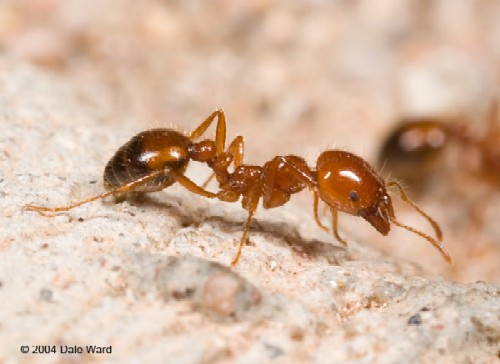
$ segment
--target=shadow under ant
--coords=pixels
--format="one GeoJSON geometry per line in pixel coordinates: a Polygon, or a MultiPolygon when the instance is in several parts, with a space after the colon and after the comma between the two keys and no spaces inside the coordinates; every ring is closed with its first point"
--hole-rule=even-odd
{"type": "MultiPolygon", "coordinates": [[[[323,258],[330,264],[335,265],[341,265],[344,261],[353,260],[346,247],[336,245],[332,242],[325,242],[315,238],[309,239],[303,237],[296,227],[286,222],[263,220],[255,218],[250,225],[251,236],[255,236],[255,233],[261,233],[272,237],[272,243],[276,245],[283,245],[278,242],[283,241],[287,246],[291,248],[295,255],[303,259],[317,260],[323,258]]],[[[230,216],[218,216],[207,212],[209,208],[196,208],[195,211],[191,208],[183,204],[183,200],[174,195],[169,195],[167,199],[159,199],[146,193],[133,193],[125,198],[128,204],[137,207],[152,207],[166,212],[169,218],[174,218],[181,227],[198,226],[204,223],[214,223],[224,233],[230,234],[241,231],[241,227],[244,223],[244,220],[230,216]]],[[[252,245],[250,236],[246,241],[246,245],[252,245]]],[[[114,202],[108,202],[105,204],[111,204],[114,202]]]]}
{"type": "MultiPolygon", "coordinates": [[[[250,225],[251,237],[256,233],[271,236],[272,245],[284,245],[280,241],[291,248],[295,255],[303,259],[317,260],[319,258],[325,259],[329,264],[338,265],[347,260],[353,259],[344,246],[338,246],[331,242],[325,242],[315,238],[309,239],[303,237],[296,227],[286,222],[263,220],[255,218],[250,225]]],[[[193,209],[185,205],[182,199],[172,194],[160,199],[145,193],[131,193],[115,202],[106,200],[105,205],[112,205],[126,201],[130,206],[155,208],[166,212],[168,218],[175,219],[179,226],[184,227],[192,226],[197,227],[204,223],[214,223],[224,233],[230,234],[241,231],[241,226],[245,221],[236,217],[215,215],[207,213],[208,209],[203,207],[193,209]]],[[[249,236],[245,245],[253,245],[249,236]]]]}

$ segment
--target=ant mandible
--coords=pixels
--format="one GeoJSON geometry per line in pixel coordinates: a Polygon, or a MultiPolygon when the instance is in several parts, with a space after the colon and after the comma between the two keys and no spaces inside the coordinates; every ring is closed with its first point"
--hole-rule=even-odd
{"type": "Polygon", "coordinates": [[[339,211],[364,218],[383,235],[387,235],[392,223],[416,234],[429,241],[441,254],[447,262],[451,263],[451,256],[440,243],[442,234],[438,224],[411,201],[397,182],[384,182],[367,162],[352,153],[336,150],[329,150],[320,154],[315,170],[309,167],[303,158],[294,155],[278,156],[261,166],[243,165],[243,137],[237,136],[225,150],[226,128],[225,116],[223,110],[216,110],[188,136],[171,129],[154,129],[139,133],[120,148],[106,165],[104,175],[105,192],[63,207],[49,207],[26,205],[26,209],[50,216],[111,195],[120,197],[133,192],[152,192],[159,191],[177,182],[189,191],[208,198],[217,198],[222,201],[235,202],[242,198],[242,207],[249,212],[237,252],[230,266],[235,266],[239,260],[253,216],[261,198],[266,209],[284,205],[292,195],[308,187],[314,196],[314,218],[318,226],[324,230],[329,231],[319,220],[318,205],[320,199],[329,206],[332,216],[332,228],[334,236],[344,245],[348,244],[338,235],[337,220],[339,211]],[[390,196],[387,191],[388,186],[397,188],[402,199],[427,219],[434,229],[437,239],[401,223],[396,219],[390,196]],[[216,193],[209,192],[204,187],[211,178],[200,187],[183,174],[190,160],[205,163],[211,168],[219,184],[220,191],[216,193]],[[196,142],[206,131],[217,117],[216,139],[196,142]],[[232,163],[234,167],[233,173],[228,170],[232,163]]]}

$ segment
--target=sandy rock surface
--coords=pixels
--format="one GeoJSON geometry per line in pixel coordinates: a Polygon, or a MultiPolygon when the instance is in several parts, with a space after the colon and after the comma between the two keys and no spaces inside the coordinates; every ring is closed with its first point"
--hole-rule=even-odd
{"type": "MultiPolygon", "coordinates": [[[[345,249],[315,226],[310,211],[290,204],[274,211],[259,210],[241,260],[235,269],[228,268],[239,240],[246,215],[240,206],[197,197],[176,186],[136,201],[119,204],[95,202],[51,218],[21,209],[24,204],[61,205],[102,191],[102,168],[116,149],[138,130],[133,124],[114,125],[103,122],[110,112],[68,79],[38,71],[14,58],[0,59],[0,301],[0,363],[68,362],[231,363],[467,363],[494,363],[500,361],[500,285],[482,282],[461,285],[433,276],[415,264],[377,251],[366,241],[359,241],[342,230],[351,244],[345,249]],[[87,354],[86,344],[110,348],[112,353],[87,354]],[[55,346],[57,353],[34,354],[36,346],[55,346]],[[83,347],[81,354],[61,353],[63,348],[83,347]],[[20,353],[21,345],[28,345],[30,354],[20,353]]],[[[208,174],[203,166],[192,165],[189,172],[193,180],[202,181],[208,174]]]]}

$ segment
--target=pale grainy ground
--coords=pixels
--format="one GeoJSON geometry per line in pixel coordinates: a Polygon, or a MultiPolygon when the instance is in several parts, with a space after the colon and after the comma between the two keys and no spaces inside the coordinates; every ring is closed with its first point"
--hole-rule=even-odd
{"type": "MultiPolygon", "coordinates": [[[[244,5],[223,1],[212,3],[109,0],[96,2],[42,0],[34,1],[5,1],[0,4],[0,43],[4,54],[0,60],[0,298],[0,362],[139,362],[199,363],[330,362],[461,362],[488,363],[498,361],[500,334],[499,284],[474,281],[499,282],[498,191],[488,191],[485,224],[479,233],[470,224],[469,198],[449,200],[446,181],[419,203],[443,224],[446,245],[456,260],[449,268],[425,241],[397,229],[388,237],[380,237],[366,222],[341,215],[342,232],[351,243],[346,250],[316,227],[311,216],[311,200],[306,191],[289,205],[273,211],[259,211],[240,265],[232,272],[227,268],[241,234],[245,213],[238,204],[226,204],[199,198],[175,186],[132,204],[94,203],[51,219],[20,210],[23,203],[61,204],[102,191],[101,171],[119,145],[145,127],[174,125],[189,131],[216,107],[226,109],[230,137],[243,134],[247,142],[245,161],[259,164],[277,154],[294,153],[306,156],[312,165],[320,150],[332,145],[350,150],[374,162],[379,142],[399,116],[425,113],[475,115],[474,122],[483,120],[497,83],[499,3],[486,1],[418,1],[279,3],[254,2],[244,5]],[[20,354],[22,344],[32,345],[111,345],[114,353],[98,355],[20,354]]],[[[402,206],[396,206],[400,219],[426,231],[428,227],[402,206]]],[[[205,167],[192,165],[189,174],[199,182],[208,174],[205,167]]]]}

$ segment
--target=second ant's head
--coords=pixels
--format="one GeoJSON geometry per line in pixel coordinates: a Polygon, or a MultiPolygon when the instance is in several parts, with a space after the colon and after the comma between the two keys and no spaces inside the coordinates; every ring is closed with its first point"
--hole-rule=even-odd
{"type": "Polygon", "coordinates": [[[336,210],[363,217],[383,235],[387,235],[390,229],[390,219],[394,214],[391,200],[385,188],[385,184],[368,163],[361,158],[349,152],[334,150],[322,152],[317,161],[317,178],[318,188],[321,199],[331,207],[336,210]]]}
{"type": "Polygon", "coordinates": [[[423,118],[405,119],[400,123],[385,140],[379,152],[378,161],[378,165],[386,167],[390,170],[393,176],[404,181],[413,186],[413,194],[422,194],[427,188],[432,180],[431,177],[443,171],[443,164],[444,150],[450,145],[449,140],[452,135],[452,131],[453,125],[440,118],[423,118]]]}

